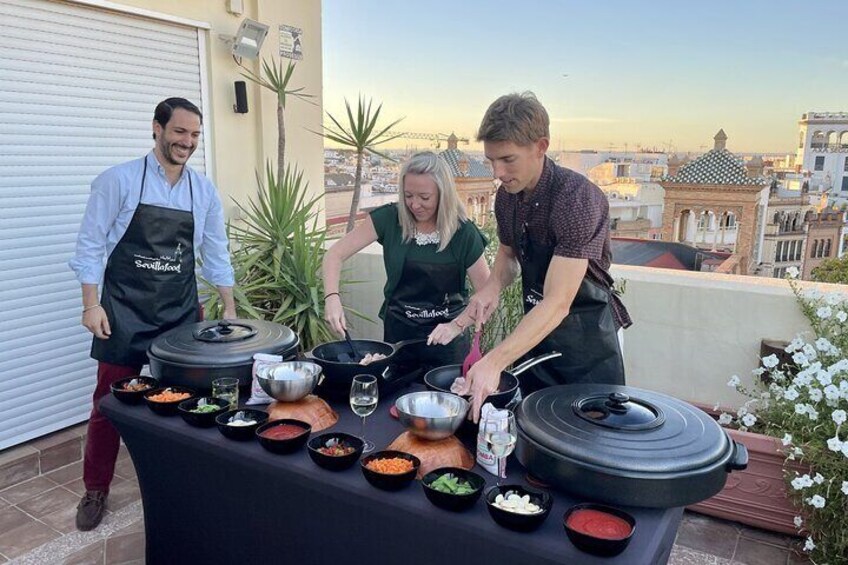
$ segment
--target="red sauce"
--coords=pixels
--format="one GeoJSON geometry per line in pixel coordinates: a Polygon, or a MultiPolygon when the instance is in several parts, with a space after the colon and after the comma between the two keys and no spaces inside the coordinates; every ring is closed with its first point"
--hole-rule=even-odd
{"type": "Polygon", "coordinates": [[[302,427],[290,424],[282,424],[268,428],[259,434],[264,438],[275,440],[285,440],[294,438],[306,432],[306,430],[302,427]]]}
{"type": "Polygon", "coordinates": [[[576,531],[600,539],[617,540],[626,538],[631,532],[631,526],[627,521],[617,516],[600,511],[591,509],[579,509],[570,514],[567,521],[567,526],[576,531]]]}

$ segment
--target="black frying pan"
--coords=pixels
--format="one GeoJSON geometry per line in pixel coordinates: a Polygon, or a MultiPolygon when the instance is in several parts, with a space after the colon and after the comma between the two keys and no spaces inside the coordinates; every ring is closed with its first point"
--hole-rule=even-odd
{"type": "Polygon", "coordinates": [[[355,375],[368,374],[381,378],[385,378],[385,372],[397,359],[398,353],[408,346],[423,343],[427,340],[422,338],[402,341],[393,344],[374,340],[350,340],[359,356],[377,353],[387,356],[384,358],[365,365],[359,365],[360,358],[353,358],[350,345],[346,340],[325,343],[317,346],[305,354],[306,358],[313,361],[322,367],[324,375],[323,387],[334,389],[349,388],[355,375]]]}

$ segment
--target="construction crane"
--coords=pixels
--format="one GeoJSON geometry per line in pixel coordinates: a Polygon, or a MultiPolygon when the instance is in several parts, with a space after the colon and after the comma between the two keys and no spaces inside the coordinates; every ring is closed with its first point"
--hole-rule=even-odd
{"type": "Polygon", "coordinates": [[[453,133],[449,135],[438,133],[439,134],[411,132],[402,132],[390,131],[385,134],[386,137],[393,137],[409,139],[418,139],[427,140],[433,143],[436,149],[440,149],[442,141],[447,141],[452,137],[456,138],[457,143],[462,143],[467,145],[469,142],[469,138],[462,138],[458,137],[453,133]]]}

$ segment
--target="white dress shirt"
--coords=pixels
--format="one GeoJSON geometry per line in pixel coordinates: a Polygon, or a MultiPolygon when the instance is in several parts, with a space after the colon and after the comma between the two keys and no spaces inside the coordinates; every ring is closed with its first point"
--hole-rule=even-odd
{"type": "MultiPolygon", "coordinates": [[[[217,286],[234,286],[234,275],[230,260],[222,205],[215,186],[206,176],[185,166],[179,181],[173,187],[152,150],[145,158],[147,166],[142,203],[192,212],[194,220],[194,256],[202,258],[202,273],[205,279],[217,286]],[[190,175],[192,190],[188,189],[190,175]]],[[[105,270],[106,260],[125,233],[134,214],[140,195],[144,161],[140,158],[110,168],[95,178],[91,185],[92,191],[88,201],[77,240],[75,256],[68,262],[81,284],[100,284],[105,270]]]]}

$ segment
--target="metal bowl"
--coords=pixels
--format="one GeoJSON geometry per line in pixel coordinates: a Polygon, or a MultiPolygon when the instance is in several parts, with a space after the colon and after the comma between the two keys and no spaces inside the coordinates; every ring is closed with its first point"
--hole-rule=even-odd
{"type": "Polygon", "coordinates": [[[464,420],[469,407],[468,401],[451,393],[428,391],[407,394],[397,399],[395,404],[401,424],[409,430],[412,434],[424,439],[435,440],[446,438],[454,434],[464,420]]]}
{"type": "Polygon", "coordinates": [[[311,393],[318,382],[322,372],[321,367],[316,363],[301,361],[291,361],[273,364],[269,366],[262,372],[257,372],[257,379],[262,389],[270,396],[278,401],[293,402],[302,399],[311,393]]]}

